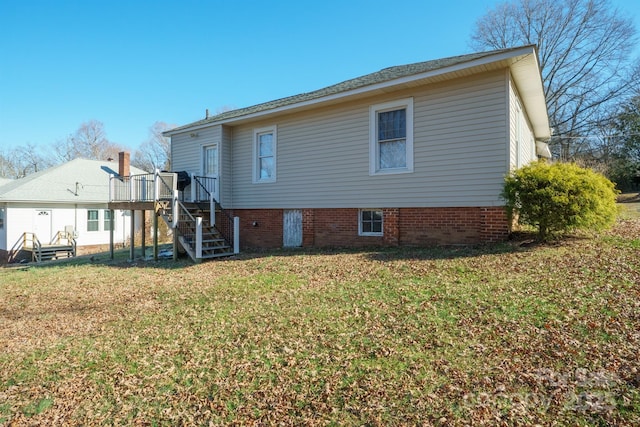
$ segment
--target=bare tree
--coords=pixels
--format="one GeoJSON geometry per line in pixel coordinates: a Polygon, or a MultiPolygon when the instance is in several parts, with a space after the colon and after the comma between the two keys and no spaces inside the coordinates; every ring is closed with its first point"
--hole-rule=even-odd
{"type": "Polygon", "coordinates": [[[630,57],[636,38],[636,31],[630,19],[612,7],[608,0],[515,0],[497,6],[478,20],[472,36],[472,46],[477,49],[498,49],[527,44],[537,44],[550,120],[557,136],[552,142],[556,152],[563,160],[571,158],[585,148],[586,140],[575,138],[587,134],[595,128],[603,109],[610,109],[612,103],[619,103],[637,80],[637,70],[632,67],[630,57]]]}
{"type": "Polygon", "coordinates": [[[149,138],[144,142],[140,146],[135,152],[131,164],[141,169],[150,172],[157,169],[164,170],[170,170],[171,166],[171,153],[170,138],[164,136],[163,132],[176,126],[159,121],[153,124],[149,130],[149,138]]]}
{"type": "Polygon", "coordinates": [[[3,149],[0,152],[0,177],[7,178],[13,178],[13,166],[8,153],[3,149]]]}
{"type": "Polygon", "coordinates": [[[32,144],[27,144],[0,154],[0,176],[15,179],[22,178],[32,173],[34,173],[52,166],[54,163],[52,159],[32,144]]]}
{"type": "Polygon", "coordinates": [[[54,146],[55,153],[61,162],[65,162],[79,157],[81,158],[99,160],[105,160],[109,158],[117,158],[118,152],[123,151],[124,147],[108,140],[105,132],[103,123],[96,120],[90,120],[90,121],[82,123],[75,133],[69,136],[66,141],[61,141],[54,146]]]}

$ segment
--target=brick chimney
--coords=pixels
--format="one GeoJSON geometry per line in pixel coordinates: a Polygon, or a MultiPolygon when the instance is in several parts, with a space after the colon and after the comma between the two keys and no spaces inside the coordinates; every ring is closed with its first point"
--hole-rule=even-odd
{"type": "Polygon", "coordinates": [[[122,177],[128,177],[130,174],[130,152],[126,152],[122,151],[124,152],[119,152],[119,175],[122,177]]]}

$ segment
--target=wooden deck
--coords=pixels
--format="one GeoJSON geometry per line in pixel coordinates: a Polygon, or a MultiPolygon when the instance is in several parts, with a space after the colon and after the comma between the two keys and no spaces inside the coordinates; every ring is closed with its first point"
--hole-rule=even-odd
{"type": "Polygon", "coordinates": [[[41,248],[25,247],[22,249],[31,253],[31,259],[38,262],[64,258],[70,258],[75,256],[75,247],[72,245],[61,245],[46,244],[39,247],[41,248]]]}

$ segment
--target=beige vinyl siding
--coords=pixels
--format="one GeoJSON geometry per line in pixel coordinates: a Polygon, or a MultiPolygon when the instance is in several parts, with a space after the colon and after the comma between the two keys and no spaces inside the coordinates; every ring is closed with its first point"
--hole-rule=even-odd
{"type": "Polygon", "coordinates": [[[233,201],[232,192],[233,145],[232,144],[233,133],[233,129],[223,125],[221,128],[220,167],[220,202],[223,207],[231,206],[233,201]]]}
{"type": "Polygon", "coordinates": [[[172,159],[172,169],[175,171],[187,171],[190,173],[200,174],[202,167],[202,150],[204,146],[221,141],[221,137],[222,131],[221,126],[212,126],[214,127],[196,130],[193,137],[189,132],[176,135],[173,136],[171,141],[172,159]]]}
{"type": "Polygon", "coordinates": [[[406,90],[316,110],[238,126],[233,129],[233,163],[232,172],[234,208],[387,207],[493,206],[502,204],[499,195],[508,164],[507,153],[508,81],[503,70],[480,76],[406,90]],[[414,173],[395,175],[369,176],[369,107],[374,104],[400,99],[414,97],[414,173]],[[277,179],[275,183],[252,184],[253,129],[277,125],[277,179]]]}
{"type": "Polygon", "coordinates": [[[510,169],[514,169],[520,166],[523,166],[537,159],[535,147],[535,140],[532,128],[523,105],[520,99],[515,83],[510,78],[509,91],[509,106],[510,110],[509,115],[510,132],[509,161],[510,169]],[[518,127],[520,127],[520,137],[519,146],[517,141],[518,127]]]}
{"type": "Polygon", "coordinates": [[[511,170],[517,168],[517,138],[518,108],[518,101],[513,80],[510,77],[509,82],[509,114],[508,118],[509,126],[509,169],[511,170]]]}

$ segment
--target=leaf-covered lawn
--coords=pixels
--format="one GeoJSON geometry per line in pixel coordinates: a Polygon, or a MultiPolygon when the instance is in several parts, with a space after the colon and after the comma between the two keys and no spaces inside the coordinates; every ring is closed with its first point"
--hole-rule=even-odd
{"type": "Polygon", "coordinates": [[[211,425],[232,424],[334,425],[552,425],[638,425],[640,416],[640,219],[621,221],[613,231],[594,238],[576,238],[549,245],[522,246],[514,243],[474,248],[395,249],[360,251],[284,251],[242,254],[236,258],[194,265],[187,262],[140,263],[87,261],[0,271],[0,424],[17,425],[211,425]]]}

